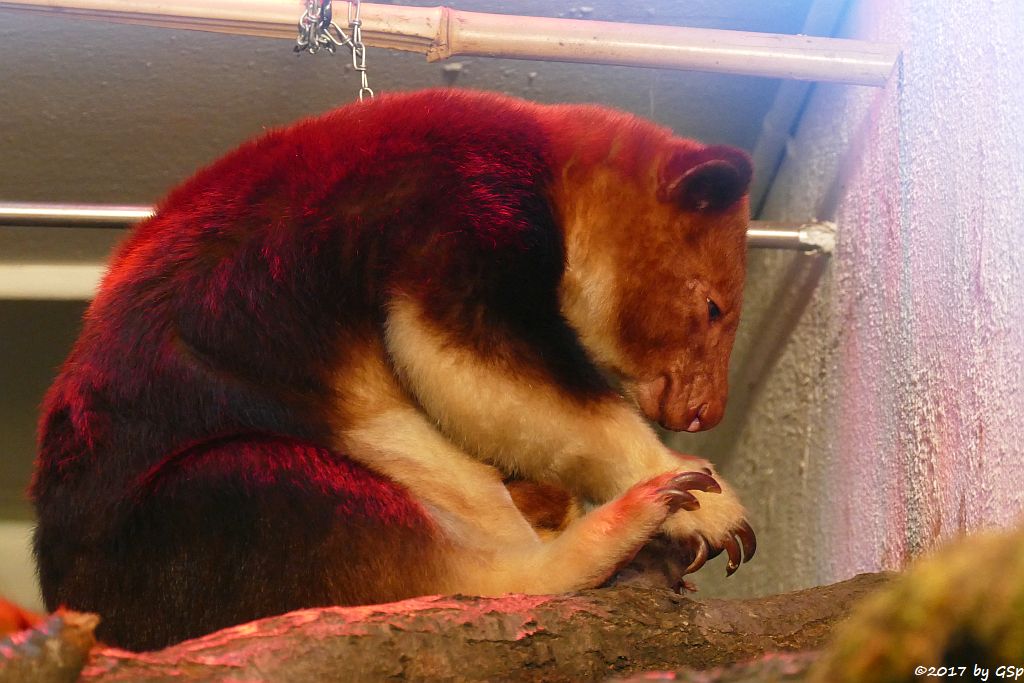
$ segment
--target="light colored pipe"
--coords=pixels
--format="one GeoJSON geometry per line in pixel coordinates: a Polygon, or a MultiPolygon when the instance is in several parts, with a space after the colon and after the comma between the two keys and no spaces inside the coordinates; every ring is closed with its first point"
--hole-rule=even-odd
{"type": "MultiPolygon", "coordinates": [[[[367,45],[424,53],[430,61],[465,55],[694,70],[812,81],[823,81],[876,86],[884,85],[894,66],[900,49],[894,45],[843,39],[720,30],[466,12],[445,7],[424,8],[365,3],[360,6],[364,41],[367,45]]],[[[220,0],[208,3],[191,0],[165,0],[159,3],[134,0],[19,0],[0,2],[0,9],[14,9],[151,26],[294,39],[302,3],[280,0],[220,0]]],[[[335,20],[345,29],[349,2],[334,2],[335,20]]]]}
{"type": "MultiPolygon", "coordinates": [[[[106,268],[106,263],[55,264],[51,263],[0,263],[0,299],[37,300],[90,300],[95,295],[106,268]]],[[[125,228],[140,219],[151,215],[150,207],[143,206],[63,205],[28,204],[0,204],[0,226],[37,227],[116,227],[125,228]]],[[[785,249],[830,254],[835,245],[835,225],[830,223],[807,223],[802,225],[753,221],[748,232],[748,245],[753,248],[785,249]]]]}
{"type": "MultiPolygon", "coordinates": [[[[0,203],[0,226],[19,227],[85,227],[125,228],[153,214],[152,207],[141,205],[58,204],[40,203],[0,203]]],[[[834,245],[834,224],[810,222],[801,224],[757,221],[752,221],[748,234],[748,245],[753,248],[769,248],[830,253],[834,245]]]]}
{"type": "Polygon", "coordinates": [[[748,247],[753,248],[783,249],[830,254],[834,251],[836,242],[836,226],[833,222],[815,221],[800,224],[764,221],[752,221],[747,233],[748,247]]]}
{"type": "Polygon", "coordinates": [[[0,203],[0,226],[41,227],[89,227],[122,228],[149,217],[154,213],[152,207],[135,205],[66,204],[41,203],[0,203]]]}
{"type": "Polygon", "coordinates": [[[89,300],[94,297],[106,268],[106,264],[98,263],[64,264],[22,263],[0,263],[0,300],[89,300]]]}

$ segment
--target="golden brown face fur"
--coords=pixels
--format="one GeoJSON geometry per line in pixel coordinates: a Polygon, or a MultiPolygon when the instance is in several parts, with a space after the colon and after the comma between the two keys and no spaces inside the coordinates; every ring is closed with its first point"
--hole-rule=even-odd
{"type": "MultiPolygon", "coordinates": [[[[728,362],[738,323],[745,270],[745,236],[749,213],[744,191],[749,178],[749,163],[729,148],[695,148],[689,141],[669,140],[667,134],[648,124],[635,123],[645,134],[607,138],[589,137],[586,145],[568,160],[555,192],[555,203],[561,208],[566,234],[568,268],[562,286],[563,311],[597,361],[622,379],[625,389],[647,417],[669,429],[694,431],[711,428],[721,420],[727,395],[728,362]],[[734,189],[735,194],[721,197],[724,207],[695,200],[686,193],[706,181],[734,189]]],[[[586,124],[601,129],[593,120],[586,124]]]]}

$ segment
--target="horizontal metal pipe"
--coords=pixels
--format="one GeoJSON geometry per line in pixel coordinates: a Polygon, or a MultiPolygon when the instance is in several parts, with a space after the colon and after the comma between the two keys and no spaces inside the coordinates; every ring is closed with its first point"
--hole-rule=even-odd
{"type": "Polygon", "coordinates": [[[32,263],[0,263],[0,300],[89,300],[94,297],[107,266],[102,263],[70,263],[54,264],[32,263]]]}
{"type": "MultiPolygon", "coordinates": [[[[413,7],[365,3],[361,9],[363,38],[366,45],[424,53],[429,61],[464,55],[693,70],[779,78],[883,86],[892,72],[900,50],[895,45],[845,39],[597,21],[519,16],[461,11],[445,7],[413,7]]],[[[301,3],[278,0],[220,0],[211,4],[185,0],[142,3],[135,0],[10,0],[0,3],[0,8],[151,26],[295,39],[301,3]]],[[[334,15],[343,27],[349,2],[334,2],[334,15]]]]}
{"type": "Polygon", "coordinates": [[[836,237],[835,224],[830,222],[808,222],[800,224],[763,221],[752,221],[747,233],[749,248],[784,249],[830,254],[834,250],[836,237]]]}
{"type": "MultiPolygon", "coordinates": [[[[448,41],[449,49],[440,56],[465,55],[679,69],[811,81],[823,81],[876,86],[885,85],[895,63],[899,50],[891,45],[841,39],[668,26],[636,25],[609,22],[482,14],[474,14],[471,19],[463,20],[448,41]]],[[[468,13],[452,11],[451,22],[460,22],[458,15],[468,13]]]]}
{"type": "MultiPolygon", "coordinates": [[[[101,263],[4,263],[0,254],[0,299],[47,300],[89,300],[94,296],[107,265],[101,263]]],[[[0,203],[0,227],[128,228],[136,222],[153,215],[150,206],[118,205],[27,203],[0,203]]],[[[828,254],[832,251],[835,239],[835,225],[828,223],[808,223],[804,224],[752,221],[748,234],[748,245],[753,248],[784,249],[828,254]]]]}
{"type": "Polygon", "coordinates": [[[153,207],[136,205],[66,204],[42,203],[0,203],[0,226],[39,227],[78,227],[123,228],[149,217],[153,214],[153,207]]]}
{"type": "MultiPolygon", "coordinates": [[[[8,203],[0,203],[0,226],[17,227],[41,227],[126,228],[138,221],[150,217],[153,213],[153,207],[142,205],[61,204],[45,203],[8,203]]],[[[786,249],[804,251],[831,252],[834,241],[834,225],[827,223],[789,223],[752,221],[748,234],[748,245],[752,248],[786,249]]]]}

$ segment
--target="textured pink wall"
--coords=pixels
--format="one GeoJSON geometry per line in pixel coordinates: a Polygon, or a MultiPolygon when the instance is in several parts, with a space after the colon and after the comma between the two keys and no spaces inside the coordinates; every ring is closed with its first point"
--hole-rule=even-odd
{"type": "Polygon", "coordinates": [[[859,150],[835,215],[842,233],[834,267],[839,281],[833,296],[843,329],[835,377],[836,437],[828,483],[835,499],[868,503],[824,508],[825,527],[834,538],[833,571],[842,572],[848,567],[899,566],[907,556],[951,534],[992,524],[1011,524],[1024,508],[1024,3],[1009,1],[878,0],[861,3],[849,27],[857,36],[900,42],[906,52],[892,87],[869,109],[859,150]]]}
{"type": "Polygon", "coordinates": [[[838,221],[839,249],[824,268],[803,256],[752,253],[744,321],[734,363],[733,404],[721,435],[678,445],[695,451],[717,450],[725,470],[744,492],[762,543],[758,558],[725,584],[703,581],[723,593],[764,593],[833,581],[864,571],[901,567],[910,557],[959,532],[1016,522],[1024,509],[1024,3],[1017,0],[864,0],[855,3],[845,29],[849,37],[896,42],[904,48],[903,63],[887,90],[817,85],[766,205],[766,218],[801,220],[814,216],[838,221]]]}

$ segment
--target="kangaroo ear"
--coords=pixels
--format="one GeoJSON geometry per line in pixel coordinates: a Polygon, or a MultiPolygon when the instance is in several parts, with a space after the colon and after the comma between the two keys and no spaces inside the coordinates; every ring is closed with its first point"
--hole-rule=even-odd
{"type": "Polygon", "coordinates": [[[669,158],[662,172],[658,195],[660,200],[674,203],[684,210],[702,212],[717,212],[726,209],[747,193],[752,175],[752,165],[749,157],[742,149],[726,146],[709,146],[698,150],[678,152],[669,158]]]}

